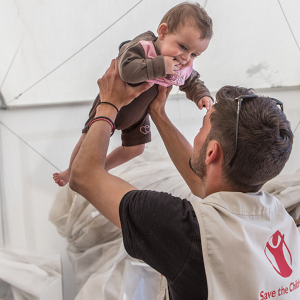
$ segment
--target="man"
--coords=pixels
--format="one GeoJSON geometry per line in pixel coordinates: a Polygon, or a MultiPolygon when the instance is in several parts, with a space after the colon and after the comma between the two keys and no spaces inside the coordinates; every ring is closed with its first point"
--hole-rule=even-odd
{"type": "Polygon", "coordinates": [[[97,113],[73,166],[71,174],[70,187],[82,195],[113,223],[122,228],[125,248],[130,255],[143,260],[167,278],[167,284],[163,279],[159,299],[268,299],[281,296],[281,299],[298,299],[300,295],[300,243],[298,231],[292,219],[286,212],[281,203],[274,197],[259,190],[266,181],[279,174],[291,153],[293,137],[289,124],[282,110],[282,103],[275,99],[255,96],[249,88],[225,87],[216,94],[217,102],[204,118],[203,125],[195,139],[193,148],[168,119],[164,109],[165,102],[170,91],[161,87],[158,95],[151,105],[149,112],[163,139],[170,156],[178,170],[195,195],[204,199],[200,202],[191,202],[173,196],[169,194],[152,191],[141,191],[119,178],[108,174],[104,168],[110,133],[114,131],[114,122],[118,109],[127,104],[140,93],[150,87],[147,83],[135,88],[126,85],[120,78],[118,72],[117,61],[113,60],[106,74],[98,81],[101,99],[109,104],[98,105],[97,113]]]}

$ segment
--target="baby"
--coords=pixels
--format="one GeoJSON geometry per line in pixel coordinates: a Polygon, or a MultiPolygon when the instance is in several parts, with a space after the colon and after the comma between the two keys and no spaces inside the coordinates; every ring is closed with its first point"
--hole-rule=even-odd
{"type": "MultiPolygon", "coordinates": [[[[208,90],[200,79],[200,75],[193,69],[193,60],[207,49],[212,35],[212,21],[203,8],[197,3],[184,2],[174,7],[165,14],[157,30],[158,36],[149,31],[138,36],[131,41],[123,42],[119,48],[118,60],[120,76],[127,84],[137,85],[146,81],[154,83],[154,85],[120,110],[115,121],[116,128],[122,131],[122,145],[113,150],[107,157],[105,167],[107,171],[126,162],[143,153],[146,143],[151,142],[150,122],[147,108],[158,92],[158,85],[169,86],[174,85],[179,86],[180,90],[185,92],[188,99],[192,100],[201,110],[204,106],[207,110],[212,107],[213,100],[208,90]]],[[[68,183],[72,164],[79,150],[81,144],[89,128],[89,124],[95,115],[97,106],[102,102],[97,95],[81,136],[72,153],[68,169],[62,172],[53,174],[53,179],[60,187],[68,183]]]]}

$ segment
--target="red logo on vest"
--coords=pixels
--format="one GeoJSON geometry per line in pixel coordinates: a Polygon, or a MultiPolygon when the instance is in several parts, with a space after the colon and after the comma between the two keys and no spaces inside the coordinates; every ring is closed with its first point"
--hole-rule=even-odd
{"type": "Polygon", "coordinates": [[[293,272],[291,268],[292,262],[292,257],[289,249],[286,244],[284,240],[284,234],[277,230],[270,238],[268,242],[266,244],[264,251],[266,256],[272,265],[276,272],[280,275],[285,278],[289,277],[292,273],[293,272]]]}

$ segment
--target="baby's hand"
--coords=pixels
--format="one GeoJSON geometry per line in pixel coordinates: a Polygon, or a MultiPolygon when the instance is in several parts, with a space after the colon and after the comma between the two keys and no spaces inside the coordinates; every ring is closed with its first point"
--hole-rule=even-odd
{"type": "Polygon", "coordinates": [[[166,74],[171,74],[176,75],[176,72],[180,69],[180,65],[178,61],[173,57],[169,56],[164,56],[164,58],[166,74]]]}
{"type": "Polygon", "coordinates": [[[199,109],[202,110],[204,106],[207,110],[208,111],[212,108],[213,102],[211,98],[207,96],[202,97],[200,100],[199,99],[197,106],[198,104],[199,109]]]}

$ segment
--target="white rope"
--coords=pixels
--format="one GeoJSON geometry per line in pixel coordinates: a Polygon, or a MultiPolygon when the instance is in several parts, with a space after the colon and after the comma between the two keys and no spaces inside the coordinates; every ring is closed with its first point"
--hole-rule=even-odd
{"type": "Polygon", "coordinates": [[[300,53],[300,47],[297,41],[292,29],[286,16],[282,6],[280,2],[280,0],[278,0],[279,5],[285,18],[290,30],[296,44],[298,48],[298,49],[300,53]]]}
{"type": "Polygon", "coordinates": [[[58,66],[51,71],[39,80],[32,85],[17,96],[13,99],[6,104],[8,104],[18,99],[19,97],[32,88],[47,77],[54,72],[63,65],[79,53],[89,45],[93,42],[104,33],[113,26],[125,16],[138,5],[144,0],[141,0],[131,8],[124,14],[119,18],[103,31],[99,34],[93,39],[79,50],[67,59],[58,66]]]}
{"type": "Polygon", "coordinates": [[[41,157],[51,165],[57,170],[60,172],[62,171],[52,163],[40,153],[30,145],[27,142],[14,132],[2,122],[0,120],[0,124],[2,125],[14,135],[17,137],[25,144],[41,157]]]}
{"type": "Polygon", "coordinates": [[[300,124],[300,121],[299,121],[293,133],[294,135],[295,133],[298,128],[300,124]]]}

